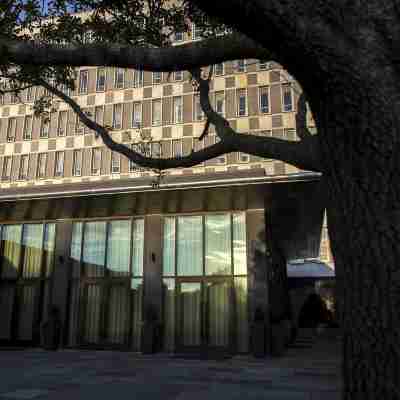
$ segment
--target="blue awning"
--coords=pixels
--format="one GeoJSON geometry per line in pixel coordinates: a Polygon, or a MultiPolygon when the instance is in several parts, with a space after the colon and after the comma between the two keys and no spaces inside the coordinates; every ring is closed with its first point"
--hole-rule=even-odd
{"type": "Polygon", "coordinates": [[[319,261],[315,260],[306,260],[301,262],[291,262],[287,263],[287,274],[288,278],[335,278],[335,270],[329,265],[319,261]]]}

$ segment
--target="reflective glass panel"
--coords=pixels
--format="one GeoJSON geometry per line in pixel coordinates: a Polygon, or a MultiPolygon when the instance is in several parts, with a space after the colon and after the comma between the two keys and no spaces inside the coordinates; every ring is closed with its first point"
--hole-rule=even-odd
{"type": "Polygon", "coordinates": [[[86,222],[84,228],[83,260],[86,275],[89,277],[97,277],[104,276],[105,256],[106,227],[106,222],[86,222]]]}
{"type": "Polygon", "coordinates": [[[2,246],[3,252],[2,254],[1,277],[6,278],[13,278],[17,277],[18,269],[20,260],[21,252],[21,241],[22,225],[4,225],[2,232],[2,246]]]}
{"type": "Polygon", "coordinates": [[[143,262],[144,240],[144,219],[137,219],[133,221],[133,227],[132,250],[132,272],[134,276],[143,276],[143,262]]]}
{"type": "Polygon", "coordinates": [[[175,218],[165,218],[164,222],[163,245],[163,275],[175,275],[175,218]]]}
{"type": "Polygon", "coordinates": [[[24,248],[23,270],[22,274],[24,278],[28,278],[39,277],[41,272],[41,259],[43,240],[43,224],[28,224],[23,226],[23,236],[22,243],[24,248]]]}
{"type": "Polygon", "coordinates": [[[111,276],[123,276],[129,274],[129,260],[130,250],[131,228],[131,220],[124,220],[122,221],[113,221],[109,223],[107,253],[107,269],[111,272],[111,276]]]}
{"type": "Polygon", "coordinates": [[[234,274],[237,275],[243,275],[247,274],[247,266],[246,243],[246,231],[245,214],[233,214],[233,252],[234,274]]]}

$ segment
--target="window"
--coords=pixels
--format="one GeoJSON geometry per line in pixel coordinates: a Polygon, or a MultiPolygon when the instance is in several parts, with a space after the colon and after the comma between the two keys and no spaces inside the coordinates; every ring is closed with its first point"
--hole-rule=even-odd
{"type": "Polygon", "coordinates": [[[73,176],[81,176],[82,170],[82,156],[83,152],[82,149],[76,149],[78,150],[74,150],[73,157],[73,176]]]}
{"type": "Polygon", "coordinates": [[[240,116],[246,116],[247,112],[247,102],[246,89],[241,89],[237,90],[237,115],[240,116]]]}
{"type": "MultiPolygon", "coordinates": [[[[129,160],[129,171],[132,172],[136,172],[136,171],[141,168],[131,160],[129,160]]],[[[139,149],[137,144],[131,144],[131,149],[136,152],[139,152],[139,149]]]]}
{"type": "Polygon", "coordinates": [[[161,112],[162,106],[161,99],[157,99],[152,101],[152,125],[160,125],[161,123],[161,117],[162,113],[161,112]]]}
{"type": "Polygon", "coordinates": [[[138,102],[137,103],[133,103],[132,112],[132,119],[131,126],[133,129],[137,129],[141,127],[142,113],[142,104],[138,102]]]}
{"type": "Polygon", "coordinates": [[[246,72],[246,64],[245,60],[237,60],[236,63],[235,68],[236,66],[236,72],[241,73],[246,72]]]}
{"type": "Polygon", "coordinates": [[[38,158],[37,177],[40,178],[44,178],[46,177],[47,159],[47,153],[39,153],[38,158]]]}
{"type": "Polygon", "coordinates": [[[57,151],[55,157],[55,165],[54,176],[57,177],[62,177],[64,173],[64,151],[57,151]]]}
{"type": "Polygon", "coordinates": [[[10,156],[5,156],[3,162],[2,180],[5,181],[6,181],[10,180],[11,176],[12,166],[12,157],[10,156]]]}
{"type": "Polygon", "coordinates": [[[238,154],[238,158],[240,163],[248,163],[250,159],[250,157],[247,153],[239,152],[238,154]]]}
{"type": "Polygon", "coordinates": [[[8,119],[7,136],[7,140],[8,142],[12,142],[15,141],[16,129],[16,118],[10,118],[8,119]]]}
{"type": "Polygon", "coordinates": [[[11,95],[11,103],[14,104],[18,103],[20,100],[18,94],[14,92],[12,92],[11,95]]]}
{"type": "Polygon", "coordinates": [[[183,114],[183,104],[182,97],[180,96],[178,97],[174,97],[173,100],[173,123],[180,123],[182,122],[183,114]]]}
{"type": "Polygon", "coordinates": [[[30,87],[27,90],[27,92],[26,96],[27,102],[33,102],[35,98],[35,94],[36,88],[34,87],[30,87]]]}
{"type": "Polygon", "coordinates": [[[113,109],[113,125],[112,125],[114,129],[121,129],[122,127],[122,105],[121,103],[119,104],[114,104],[113,109]]]}
{"type": "Polygon", "coordinates": [[[293,111],[293,110],[292,89],[290,85],[283,85],[282,87],[283,107],[283,111],[286,112],[293,111]]]}
{"type": "Polygon", "coordinates": [[[120,154],[115,152],[112,152],[111,155],[111,173],[114,174],[119,174],[120,172],[120,154]]]}
{"type": "Polygon", "coordinates": [[[224,73],[224,65],[223,63],[219,63],[214,66],[214,74],[217,76],[223,75],[224,73]]]}
{"type": "Polygon", "coordinates": [[[24,121],[23,140],[31,140],[32,138],[32,132],[33,116],[31,115],[27,116],[26,116],[24,121]]]}
{"type": "Polygon", "coordinates": [[[80,119],[78,115],[76,115],[75,124],[75,134],[79,135],[84,133],[84,126],[80,119]]]}
{"type": "Polygon", "coordinates": [[[174,40],[177,42],[179,42],[183,41],[184,37],[184,33],[182,32],[175,32],[174,36],[174,40]]]}
{"type": "Polygon", "coordinates": [[[266,70],[270,68],[270,63],[265,61],[260,60],[259,63],[259,70],[266,70]]]}
{"type": "Polygon", "coordinates": [[[86,94],[88,89],[88,70],[81,70],[79,73],[79,94],[86,94]]]}
{"type": "Polygon", "coordinates": [[[158,142],[152,142],[151,145],[151,156],[155,158],[161,158],[161,144],[158,142]]]}
{"type": "Polygon", "coordinates": [[[202,30],[199,28],[194,24],[192,24],[192,40],[197,40],[201,39],[202,34],[202,30]]]}
{"type": "Polygon", "coordinates": [[[121,89],[124,87],[124,83],[125,69],[121,68],[116,68],[115,73],[114,81],[114,85],[116,89],[121,89]]]}
{"type": "Polygon", "coordinates": [[[182,157],[183,153],[182,148],[182,141],[178,139],[179,140],[174,140],[172,141],[172,145],[173,157],[182,157]]]}
{"type": "Polygon", "coordinates": [[[143,70],[134,70],[134,83],[133,81],[134,87],[139,87],[143,86],[143,80],[144,74],[143,70]]]}
{"type": "Polygon", "coordinates": [[[269,113],[269,87],[260,87],[259,90],[259,102],[260,112],[263,113],[269,113]]]}
{"type": "Polygon", "coordinates": [[[21,156],[20,164],[19,168],[18,179],[21,180],[26,180],[28,177],[29,158],[29,154],[26,154],[21,156]]]}
{"type": "Polygon", "coordinates": [[[95,122],[101,125],[103,124],[103,119],[104,111],[103,106],[96,106],[95,109],[95,122]]]}
{"type": "Polygon", "coordinates": [[[183,71],[175,71],[174,74],[174,80],[177,81],[182,81],[183,79],[183,71]]]}
{"type": "Polygon", "coordinates": [[[60,136],[64,136],[66,135],[67,127],[67,122],[68,112],[66,111],[60,111],[58,117],[57,135],[60,136]]]}
{"type": "Polygon", "coordinates": [[[215,111],[219,114],[223,116],[225,113],[225,95],[223,91],[221,91],[215,93],[215,111]]]}
{"type": "Polygon", "coordinates": [[[94,175],[98,175],[100,174],[101,162],[101,149],[99,148],[93,148],[92,150],[91,169],[91,174],[94,175]]]}
{"type": "Polygon", "coordinates": [[[162,80],[162,73],[158,71],[154,72],[153,73],[153,84],[160,84],[162,80]]]}
{"type": "Polygon", "coordinates": [[[196,121],[200,121],[204,119],[204,113],[201,107],[200,100],[200,96],[199,94],[195,94],[193,98],[194,104],[193,111],[194,109],[194,118],[192,118],[196,121]]]}
{"type": "Polygon", "coordinates": [[[48,138],[49,135],[49,131],[50,123],[49,117],[43,117],[42,116],[41,121],[40,138],[48,138]]]}
{"type": "Polygon", "coordinates": [[[104,68],[98,68],[97,71],[97,78],[96,87],[96,91],[103,91],[105,90],[106,76],[106,69],[104,68]]]}
{"type": "MultiPolygon", "coordinates": [[[[220,164],[226,164],[226,154],[219,156],[215,158],[215,161],[220,164]]],[[[218,136],[214,136],[213,139],[213,143],[217,143],[221,141],[221,140],[218,136]]]]}

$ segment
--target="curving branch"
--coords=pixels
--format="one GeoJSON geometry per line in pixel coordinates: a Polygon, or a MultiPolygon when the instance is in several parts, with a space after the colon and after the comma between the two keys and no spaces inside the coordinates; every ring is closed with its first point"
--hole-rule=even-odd
{"type": "Polygon", "coordinates": [[[86,115],[78,104],[71,98],[58,89],[52,86],[44,80],[40,79],[36,82],[68,104],[78,116],[80,120],[85,126],[94,131],[101,137],[105,145],[112,150],[124,155],[130,160],[136,164],[146,168],[154,169],[160,171],[167,169],[185,167],[191,167],[199,164],[203,162],[233,151],[230,143],[226,142],[220,142],[201,150],[194,152],[187,156],[163,159],[159,158],[146,157],[122,144],[116,142],[110,137],[109,132],[106,128],[92,120],[86,115]]]}
{"type": "Polygon", "coordinates": [[[41,44],[34,42],[12,40],[0,36],[0,65],[9,62],[21,65],[52,66],[60,65],[79,66],[114,66],[155,71],[166,71],[189,70],[196,67],[211,65],[231,60],[248,58],[263,59],[271,59],[271,53],[251,39],[243,35],[236,33],[166,48],[140,48],[127,45],[103,44],[99,43],[76,45],[72,44],[64,45],[41,44]]]}

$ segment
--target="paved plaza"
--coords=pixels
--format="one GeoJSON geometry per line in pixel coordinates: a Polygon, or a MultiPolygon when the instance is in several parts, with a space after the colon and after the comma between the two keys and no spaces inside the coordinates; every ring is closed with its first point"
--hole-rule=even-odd
{"type": "Polygon", "coordinates": [[[25,350],[0,350],[0,400],[23,399],[92,400],[160,400],[215,400],[235,399],[312,400],[333,400],[340,399],[340,350],[338,341],[320,339],[312,348],[291,348],[283,358],[254,359],[250,356],[236,356],[230,359],[220,360],[198,360],[177,358],[166,354],[147,356],[135,353],[103,351],[63,350],[56,352],[47,352],[39,349],[25,350]]]}

